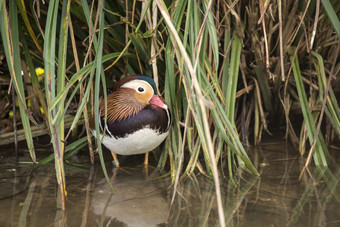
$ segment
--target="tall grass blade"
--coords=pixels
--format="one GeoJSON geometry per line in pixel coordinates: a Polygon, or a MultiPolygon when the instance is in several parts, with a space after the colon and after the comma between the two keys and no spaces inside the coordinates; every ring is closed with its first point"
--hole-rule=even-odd
{"type": "MultiPolygon", "coordinates": [[[[19,40],[17,8],[15,1],[9,1],[9,17],[7,17],[7,11],[5,3],[1,4],[0,11],[0,15],[1,21],[0,26],[3,44],[4,49],[9,68],[13,83],[13,85],[19,98],[19,108],[26,139],[29,152],[33,162],[36,162],[36,158],[31,131],[29,117],[25,114],[28,113],[26,105],[24,88],[20,62],[21,62],[19,46],[19,40]]],[[[30,118],[32,119],[32,115],[30,118]]]]}
{"type": "Polygon", "coordinates": [[[28,31],[36,46],[40,53],[42,54],[43,51],[41,46],[37,38],[29,21],[25,4],[24,0],[16,0],[16,2],[23,20],[28,31]]]}
{"type": "MultiPolygon", "coordinates": [[[[236,91],[238,82],[239,74],[239,70],[240,58],[242,47],[242,43],[239,36],[235,34],[232,40],[231,54],[229,66],[230,66],[228,74],[225,71],[224,75],[225,77],[221,80],[227,80],[225,89],[226,91],[225,101],[226,105],[225,104],[226,115],[229,121],[230,122],[234,122],[234,115],[236,100],[236,91]]],[[[233,157],[230,153],[230,147],[228,147],[228,157],[229,175],[232,180],[233,172],[231,169],[233,161],[233,157]]],[[[241,166],[243,165],[243,161],[236,156],[241,166]]],[[[231,133],[235,133],[234,130],[228,132],[231,133]]],[[[231,124],[234,126],[234,123],[231,124]]]]}
{"type": "MultiPolygon", "coordinates": [[[[97,50],[96,55],[94,68],[92,69],[95,69],[94,100],[94,109],[96,110],[94,115],[94,119],[98,119],[100,118],[99,113],[99,96],[100,82],[102,81],[103,85],[103,89],[106,90],[106,84],[104,76],[103,77],[104,72],[102,66],[102,53],[104,33],[104,19],[103,6],[106,2],[101,0],[98,2],[99,14],[99,24],[98,43],[94,45],[96,50],[97,50]]],[[[96,139],[98,147],[98,151],[103,172],[110,187],[112,191],[113,189],[111,183],[106,170],[103,154],[101,143],[101,139],[102,139],[100,135],[99,125],[96,121],[95,127],[96,139]]],[[[105,105],[107,106],[106,95],[104,91],[105,96],[105,100],[106,104],[105,105]]],[[[107,112],[107,108],[105,110],[107,112]]],[[[105,113],[106,117],[107,113],[105,113]]]]}
{"type": "MultiPolygon", "coordinates": [[[[304,121],[307,131],[310,144],[313,144],[314,137],[316,133],[315,120],[312,115],[307,98],[307,97],[304,86],[302,81],[302,77],[297,56],[290,56],[290,58],[292,65],[293,72],[300,101],[302,112],[304,117],[304,121]]],[[[327,163],[325,155],[328,153],[328,150],[323,139],[321,132],[319,132],[319,134],[315,143],[315,149],[313,157],[314,157],[314,161],[316,165],[320,165],[327,166],[327,163]]]]}
{"type": "MultiPolygon", "coordinates": [[[[329,87],[329,93],[327,96],[326,108],[325,110],[328,117],[332,123],[332,125],[339,136],[340,134],[340,109],[333,90],[332,87],[329,87]]],[[[322,102],[322,98],[323,99],[327,84],[326,74],[323,59],[321,55],[313,51],[312,50],[312,55],[316,58],[317,62],[313,62],[316,69],[319,83],[320,91],[320,95],[319,95],[322,102]]]]}
{"type": "Polygon", "coordinates": [[[340,36],[340,22],[339,18],[334,10],[333,6],[332,5],[329,0],[321,0],[322,3],[329,18],[337,35],[338,39],[340,36]]]}
{"type": "Polygon", "coordinates": [[[236,101],[236,91],[239,74],[240,54],[241,54],[242,46],[241,40],[237,34],[235,34],[232,41],[232,49],[231,53],[230,66],[229,73],[226,79],[228,84],[226,88],[225,88],[227,93],[225,99],[226,97],[226,112],[229,120],[232,122],[234,121],[235,99],[236,101]]]}
{"type": "Polygon", "coordinates": [[[32,57],[30,53],[28,52],[30,51],[26,41],[26,38],[22,31],[18,33],[20,33],[20,40],[22,44],[22,47],[23,51],[31,78],[33,88],[38,97],[42,110],[45,120],[46,126],[48,123],[48,117],[47,112],[48,114],[47,107],[45,97],[42,90],[41,85],[40,85],[38,76],[37,76],[32,57]]]}
{"type": "MultiPolygon", "coordinates": [[[[58,6],[59,1],[55,0],[51,0],[49,4],[48,10],[47,19],[45,30],[45,40],[44,45],[43,54],[45,69],[45,90],[48,108],[51,103],[52,103],[56,96],[55,81],[55,47],[57,46],[56,31],[57,26],[58,6]]],[[[63,132],[61,132],[59,127],[54,123],[54,119],[57,112],[57,108],[49,109],[48,114],[49,125],[51,133],[55,157],[55,161],[56,175],[59,187],[59,191],[61,194],[59,203],[61,204],[61,208],[65,210],[65,204],[66,188],[64,168],[63,158],[64,152],[63,148],[62,139],[63,132]]],[[[66,7],[67,1],[65,1],[63,5],[63,12],[66,7]]],[[[59,86],[60,89],[60,83],[59,86]]]]}
{"type": "MultiPolygon", "coordinates": [[[[63,5],[61,17],[62,17],[62,22],[60,26],[59,42],[58,49],[58,60],[57,81],[57,94],[61,92],[65,86],[66,70],[67,51],[68,35],[69,16],[70,10],[70,5],[71,1],[66,1],[62,3],[64,4],[63,5]]],[[[65,139],[64,133],[65,131],[64,124],[64,120],[63,117],[59,124],[55,124],[58,128],[59,126],[60,138],[63,142],[65,139]]],[[[58,111],[63,111],[65,103],[63,101],[58,103],[57,107],[58,111]]],[[[63,146],[62,150],[64,150],[64,144],[62,144],[63,146]]],[[[57,114],[53,117],[57,118],[57,114]]],[[[53,120],[56,121],[56,119],[53,120]]]]}

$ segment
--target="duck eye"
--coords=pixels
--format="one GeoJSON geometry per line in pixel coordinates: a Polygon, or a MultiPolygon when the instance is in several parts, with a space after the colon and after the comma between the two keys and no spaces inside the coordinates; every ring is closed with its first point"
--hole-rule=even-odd
{"type": "Polygon", "coordinates": [[[144,88],[142,87],[138,87],[138,91],[140,92],[144,92],[144,88]]]}

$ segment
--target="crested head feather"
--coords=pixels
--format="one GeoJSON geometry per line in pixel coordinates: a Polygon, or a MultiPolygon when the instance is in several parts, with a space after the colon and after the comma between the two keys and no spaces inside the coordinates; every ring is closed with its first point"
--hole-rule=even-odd
{"type": "Polygon", "coordinates": [[[144,75],[130,75],[132,76],[127,76],[115,83],[113,90],[115,91],[119,89],[121,87],[126,83],[133,80],[141,80],[145,81],[150,84],[150,85],[153,89],[154,90],[154,94],[158,95],[157,88],[156,84],[154,80],[154,79],[148,76],[144,75]]]}

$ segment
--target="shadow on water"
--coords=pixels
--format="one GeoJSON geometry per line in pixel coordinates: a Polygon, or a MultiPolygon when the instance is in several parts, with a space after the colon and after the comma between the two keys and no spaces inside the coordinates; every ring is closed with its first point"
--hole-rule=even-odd
{"type": "MultiPolygon", "coordinates": [[[[99,164],[94,166],[86,165],[66,165],[67,197],[66,211],[57,208],[56,199],[58,192],[53,164],[45,165],[34,171],[24,162],[29,160],[29,156],[19,157],[19,162],[13,157],[9,155],[11,151],[1,149],[0,154],[0,226],[50,226],[54,225],[69,226],[218,226],[218,216],[214,186],[212,181],[203,176],[190,176],[178,184],[176,199],[169,210],[172,193],[172,189],[169,178],[155,178],[146,176],[141,167],[129,168],[137,164],[130,158],[122,159],[121,163],[127,167],[117,173],[111,174],[115,192],[111,193],[99,164]]],[[[299,181],[299,176],[304,163],[290,146],[279,142],[264,144],[251,150],[254,162],[261,173],[261,177],[255,177],[245,173],[240,173],[238,180],[238,187],[224,179],[222,187],[222,192],[225,216],[228,226],[340,226],[340,220],[340,168],[334,164],[331,169],[314,167],[305,172],[299,181]]],[[[83,152],[72,158],[73,163],[88,163],[88,157],[83,152]]]]}

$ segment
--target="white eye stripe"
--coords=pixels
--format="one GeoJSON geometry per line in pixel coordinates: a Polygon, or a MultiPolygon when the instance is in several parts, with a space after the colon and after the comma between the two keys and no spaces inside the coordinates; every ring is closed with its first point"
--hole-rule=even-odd
{"type": "Polygon", "coordinates": [[[149,89],[153,90],[153,89],[150,84],[145,81],[139,80],[133,80],[131,81],[130,81],[122,85],[121,88],[131,88],[135,90],[139,93],[143,93],[147,91],[149,89]],[[142,89],[143,89],[143,91],[139,90],[142,89]]]}

